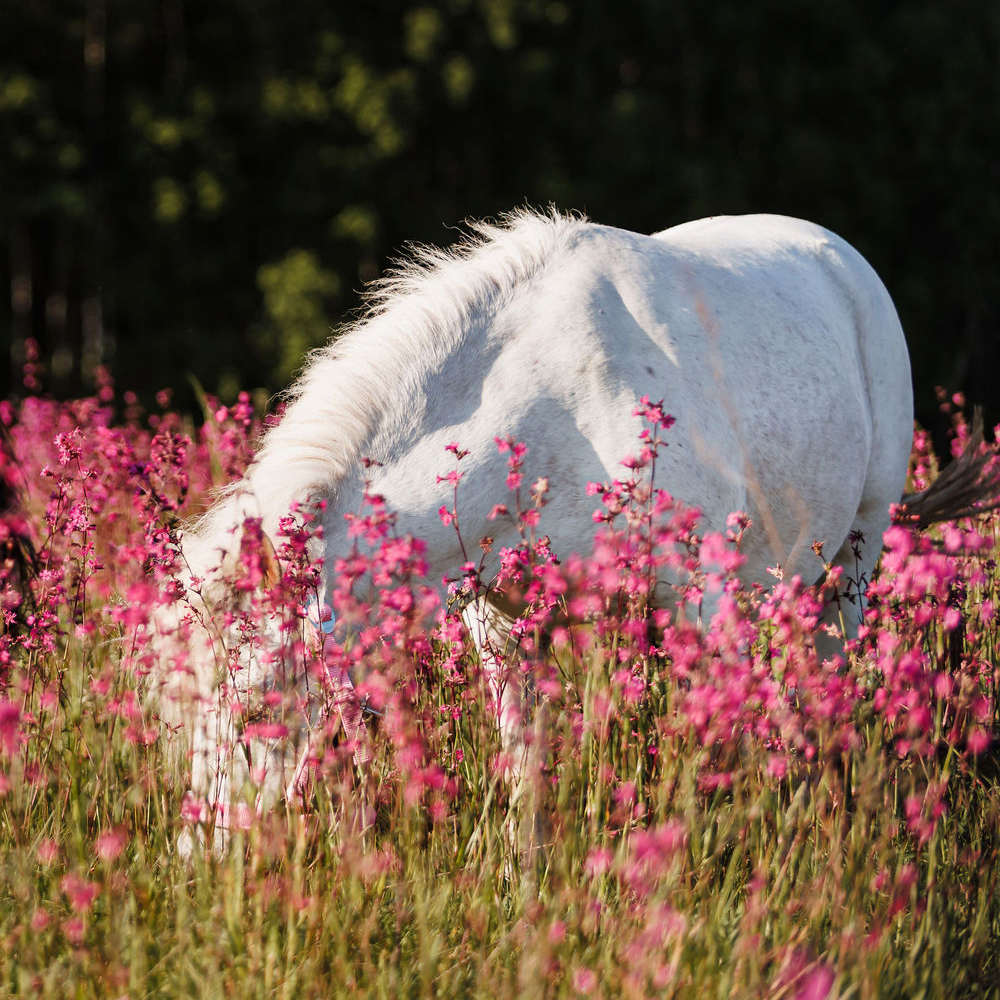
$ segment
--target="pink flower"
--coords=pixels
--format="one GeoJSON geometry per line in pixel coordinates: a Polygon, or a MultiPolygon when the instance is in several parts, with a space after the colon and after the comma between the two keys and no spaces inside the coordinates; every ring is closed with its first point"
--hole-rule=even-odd
{"type": "Polygon", "coordinates": [[[117,827],[105,831],[98,835],[95,841],[95,852],[100,859],[106,861],[113,861],[121,854],[127,842],[127,836],[123,828],[117,827]]]}
{"type": "Polygon", "coordinates": [[[990,735],[984,729],[976,727],[970,730],[966,737],[966,745],[969,752],[975,755],[984,753],[989,747],[992,741],[990,735]]]}
{"type": "Polygon", "coordinates": [[[64,921],[62,927],[64,935],[71,944],[78,945],[82,943],[85,935],[85,925],[83,920],[78,917],[70,917],[64,921]]]}
{"type": "Polygon", "coordinates": [[[579,995],[586,996],[590,995],[595,989],[597,985],[597,976],[593,970],[584,967],[576,970],[573,975],[573,988],[579,995]]]}
{"type": "Polygon", "coordinates": [[[22,734],[20,730],[21,710],[20,705],[3,697],[0,701],[0,747],[9,757],[16,753],[22,740],[22,734]]]}
{"type": "Polygon", "coordinates": [[[613,857],[612,852],[607,848],[594,848],[589,853],[584,865],[584,869],[587,874],[592,877],[598,877],[609,871],[612,865],[613,857]]]}
{"type": "Polygon", "coordinates": [[[100,892],[100,886],[87,880],[75,873],[71,873],[64,876],[60,882],[60,889],[66,895],[73,910],[77,912],[85,912],[90,909],[100,892]]]}
{"type": "Polygon", "coordinates": [[[287,726],[274,722],[260,722],[247,725],[243,731],[243,741],[248,744],[252,739],[265,740],[286,738],[289,731],[287,726]]]}
{"type": "Polygon", "coordinates": [[[769,775],[779,780],[783,779],[787,771],[787,761],[783,756],[773,755],[769,757],[767,768],[769,775]]]}
{"type": "Polygon", "coordinates": [[[208,806],[205,800],[197,798],[190,794],[187,794],[184,799],[181,808],[181,815],[184,820],[188,822],[198,823],[203,822],[207,819],[208,813],[208,806]]]}
{"type": "Polygon", "coordinates": [[[835,978],[833,970],[823,963],[808,973],[799,989],[795,994],[795,1000],[826,1000],[830,992],[835,978]]]}
{"type": "Polygon", "coordinates": [[[36,849],[36,854],[41,864],[50,865],[58,856],[59,851],[57,842],[53,839],[46,839],[41,841],[36,849]]]}

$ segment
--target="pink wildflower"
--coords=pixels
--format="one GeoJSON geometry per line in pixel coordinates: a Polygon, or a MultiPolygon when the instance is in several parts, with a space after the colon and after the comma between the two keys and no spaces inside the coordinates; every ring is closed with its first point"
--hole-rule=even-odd
{"type": "Polygon", "coordinates": [[[54,839],[46,839],[41,841],[36,849],[36,854],[39,860],[42,864],[49,865],[53,863],[58,856],[59,851],[58,844],[54,839]]]}
{"type": "Polygon", "coordinates": [[[71,944],[78,945],[82,943],[85,935],[85,925],[82,919],[74,916],[66,919],[62,925],[62,929],[65,936],[71,944]]]}
{"type": "Polygon", "coordinates": [[[966,739],[966,747],[971,754],[976,755],[984,753],[989,747],[992,741],[990,735],[983,728],[972,728],[967,734],[966,739]]]}
{"type": "Polygon", "coordinates": [[[20,730],[21,712],[20,705],[5,698],[0,698],[0,747],[9,757],[16,753],[22,740],[22,734],[20,730]]]}
{"type": "Polygon", "coordinates": [[[588,996],[593,993],[597,985],[597,977],[595,972],[589,968],[583,967],[577,969],[573,975],[573,988],[580,996],[588,996]]]}
{"type": "Polygon", "coordinates": [[[288,734],[288,727],[282,724],[273,722],[260,722],[247,725],[243,731],[243,741],[248,744],[252,739],[262,740],[276,740],[285,738],[288,734]]]}
{"type": "Polygon", "coordinates": [[[592,877],[599,877],[611,869],[613,858],[612,852],[607,848],[594,848],[589,853],[585,862],[584,867],[586,874],[592,877]]]}
{"type": "Polygon", "coordinates": [[[798,990],[794,995],[795,1000],[824,1000],[828,997],[834,981],[835,976],[833,971],[827,964],[820,964],[808,973],[798,990]]]}
{"type": "Polygon", "coordinates": [[[73,910],[77,912],[85,912],[90,909],[100,892],[100,886],[74,873],[64,875],[60,882],[60,888],[67,897],[73,910]]]}
{"type": "Polygon", "coordinates": [[[127,842],[127,834],[122,828],[116,827],[102,832],[95,840],[95,852],[100,859],[106,861],[113,861],[121,854],[127,842]]]}

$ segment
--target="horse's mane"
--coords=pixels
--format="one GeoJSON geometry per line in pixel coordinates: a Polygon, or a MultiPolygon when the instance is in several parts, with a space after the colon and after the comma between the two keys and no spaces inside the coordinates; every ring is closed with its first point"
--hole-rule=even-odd
{"type": "Polygon", "coordinates": [[[325,347],[313,351],[300,375],[284,395],[288,405],[281,422],[269,430],[247,475],[224,492],[222,500],[195,526],[194,533],[212,547],[228,547],[223,534],[246,516],[261,516],[265,531],[272,531],[294,502],[304,503],[317,493],[330,494],[344,477],[355,473],[386,405],[387,394],[399,393],[423,366],[450,355],[475,323],[510,299],[518,287],[538,273],[586,222],[584,217],[524,210],[502,216],[497,222],[467,222],[464,237],[449,249],[418,245],[407,247],[408,254],[368,289],[359,319],[341,329],[325,347]]]}

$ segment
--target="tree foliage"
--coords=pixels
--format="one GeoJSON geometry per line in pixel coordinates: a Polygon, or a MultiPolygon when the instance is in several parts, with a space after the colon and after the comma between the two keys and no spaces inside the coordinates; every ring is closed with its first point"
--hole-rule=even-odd
{"type": "Polygon", "coordinates": [[[837,230],[870,258],[896,298],[913,350],[919,404],[927,415],[935,381],[997,403],[989,373],[999,360],[1000,293],[991,279],[1000,222],[1000,74],[1000,6],[977,0],[955,7],[930,0],[891,2],[639,0],[626,6],[601,0],[427,0],[417,3],[248,0],[156,0],[6,0],[0,50],[0,330],[12,360],[3,375],[15,386],[25,338],[39,340],[54,392],[70,392],[86,385],[98,363],[110,363],[121,383],[146,394],[195,372],[209,388],[284,384],[305,348],[323,341],[359,302],[357,292],[409,240],[448,242],[458,221],[529,203],[587,210],[597,220],[649,232],[702,215],[771,210],[806,217],[837,230]]]}

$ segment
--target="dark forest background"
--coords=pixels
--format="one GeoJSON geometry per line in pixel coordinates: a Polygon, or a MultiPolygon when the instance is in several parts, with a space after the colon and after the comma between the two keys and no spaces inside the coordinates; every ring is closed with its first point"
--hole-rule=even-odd
{"type": "Polygon", "coordinates": [[[598,221],[648,232],[704,215],[765,211],[803,216],[838,231],[869,257],[895,298],[911,342],[919,417],[934,422],[936,384],[964,391],[1000,419],[1000,283],[1000,5],[994,0],[630,0],[353,0],[0,0],[0,391],[18,392],[26,339],[40,343],[47,390],[62,396],[92,387],[96,365],[109,365],[119,385],[146,397],[171,385],[181,406],[193,403],[189,375],[225,398],[242,388],[283,386],[303,355],[357,308],[359,290],[410,240],[447,244],[464,217],[493,215],[526,203],[584,210],[598,221]]]}

